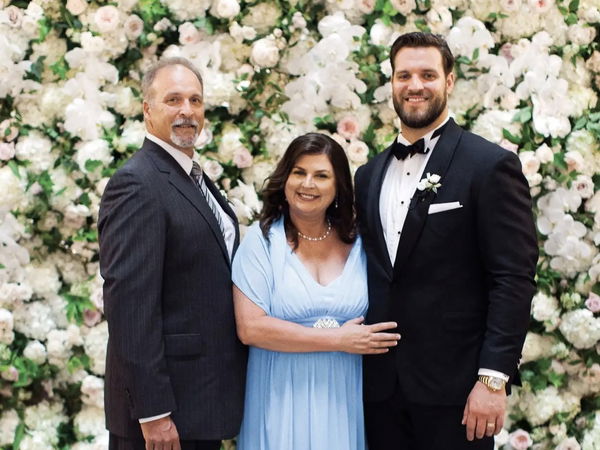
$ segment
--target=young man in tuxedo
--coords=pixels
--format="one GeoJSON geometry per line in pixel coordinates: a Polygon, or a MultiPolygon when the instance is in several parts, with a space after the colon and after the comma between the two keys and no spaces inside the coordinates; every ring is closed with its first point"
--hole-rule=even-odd
{"type": "Polygon", "coordinates": [[[535,291],[534,279],[538,250],[528,185],[522,173],[517,155],[462,129],[448,115],[447,98],[454,86],[453,55],[442,37],[419,32],[400,35],[391,48],[393,104],[402,124],[402,132],[392,145],[356,172],[356,197],[360,228],[367,255],[370,304],[366,322],[396,321],[402,338],[386,355],[364,356],[365,417],[369,450],[438,450],[493,449],[493,435],[502,430],[509,387],[514,381],[528,324],[531,299],[535,291]]]}
{"type": "Polygon", "coordinates": [[[219,450],[221,439],[234,437],[239,431],[243,407],[246,361],[246,349],[237,339],[232,300],[231,259],[239,240],[237,221],[233,212],[217,189],[193,160],[195,143],[204,123],[203,85],[200,74],[190,62],[182,58],[162,59],[147,72],[142,83],[144,116],[147,134],[141,149],[110,179],[102,198],[99,217],[100,265],[104,282],[104,305],[109,328],[105,393],[106,418],[111,450],[219,450]]]}

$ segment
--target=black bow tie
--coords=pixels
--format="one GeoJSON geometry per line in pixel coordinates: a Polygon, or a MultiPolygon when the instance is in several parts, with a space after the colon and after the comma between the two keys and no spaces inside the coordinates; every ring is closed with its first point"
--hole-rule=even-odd
{"type": "Polygon", "coordinates": [[[396,140],[392,148],[392,153],[398,160],[402,160],[406,159],[409,155],[412,156],[417,153],[425,154],[429,150],[425,148],[424,139],[422,138],[410,145],[405,145],[400,143],[396,140]]]}
{"type": "MultiPolygon", "coordinates": [[[[429,148],[425,146],[424,138],[421,138],[409,146],[399,143],[397,139],[395,140],[391,150],[393,155],[399,160],[405,160],[409,155],[412,156],[417,153],[426,154],[429,150],[429,148]]],[[[431,140],[436,137],[441,135],[447,124],[435,130],[430,139],[431,140]]]]}

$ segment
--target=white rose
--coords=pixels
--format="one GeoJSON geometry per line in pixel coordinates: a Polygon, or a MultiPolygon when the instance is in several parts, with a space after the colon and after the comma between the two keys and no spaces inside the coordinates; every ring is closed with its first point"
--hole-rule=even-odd
{"type": "Polygon", "coordinates": [[[13,314],[9,311],[0,307],[0,343],[9,345],[13,342],[14,338],[13,328],[14,324],[13,319],[13,314]]]}
{"type": "Polygon", "coordinates": [[[218,0],[214,1],[210,10],[211,14],[216,17],[224,19],[231,19],[238,15],[240,11],[240,6],[237,0],[218,0]]]}
{"type": "Polygon", "coordinates": [[[223,173],[224,169],[218,161],[212,160],[208,160],[203,163],[202,167],[207,176],[213,181],[215,181],[219,179],[223,173]]]}
{"type": "Polygon", "coordinates": [[[29,342],[25,348],[23,353],[25,357],[29,358],[31,360],[35,363],[39,365],[43,364],[46,360],[46,349],[44,345],[36,340],[34,340],[29,342]]]}
{"type": "Polygon", "coordinates": [[[6,409],[0,417],[0,446],[12,446],[15,436],[15,432],[20,422],[20,420],[16,410],[12,409],[6,409]]]}
{"type": "Polygon", "coordinates": [[[374,23],[369,32],[370,34],[371,42],[375,45],[388,45],[391,35],[393,31],[390,27],[382,23],[380,19],[376,19],[375,23],[374,23]]]}
{"type": "Polygon", "coordinates": [[[200,33],[193,23],[189,22],[181,23],[178,28],[179,36],[179,40],[180,44],[185,45],[194,44],[200,41],[201,37],[200,33]]]}
{"type": "Polygon", "coordinates": [[[584,199],[588,199],[594,195],[594,183],[591,177],[584,175],[578,175],[576,179],[572,182],[572,188],[584,199]]]}
{"type": "Polygon", "coordinates": [[[569,342],[579,349],[584,349],[594,347],[600,339],[600,319],[594,317],[593,313],[586,309],[579,309],[565,313],[562,317],[562,322],[559,327],[561,332],[569,342]]]}
{"type": "Polygon", "coordinates": [[[352,140],[346,149],[346,152],[350,161],[356,165],[361,165],[366,163],[368,159],[368,154],[369,150],[367,145],[365,142],[358,140],[352,140]]]}
{"type": "Polygon", "coordinates": [[[548,145],[544,143],[535,151],[536,156],[542,164],[553,162],[554,158],[554,154],[552,150],[548,145]]]}
{"type": "Polygon", "coordinates": [[[268,68],[273,67],[279,62],[279,49],[274,39],[264,38],[253,43],[251,53],[250,59],[254,65],[263,68],[268,68]]]}
{"type": "Polygon", "coordinates": [[[568,167],[568,171],[574,170],[579,172],[583,169],[584,165],[584,160],[582,154],[577,151],[570,151],[565,154],[565,161],[568,167]]]}
{"type": "Polygon", "coordinates": [[[596,34],[595,28],[591,26],[587,26],[580,24],[574,24],[569,27],[568,32],[568,36],[570,40],[574,44],[582,46],[583,45],[587,45],[594,41],[596,34]]]}
{"type": "Polygon", "coordinates": [[[114,5],[109,5],[99,7],[94,16],[94,21],[98,29],[102,33],[108,33],[112,32],[116,30],[120,23],[120,15],[119,11],[114,5]]]}
{"type": "Polygon", "coordinates": [[[83,13],[87,7],[87,2],[84,0],[67,0],[66,7],[67,10],[73,15],[77,16],[83,13]]]}
{"type": "Polygon", "coordinates": [[[137,39],[141,35],[143,31],[143,27],[144,23],[140,17],[134,14],[128,17],[124,23],[125,33],[128,39],[133,40],[137,39]]]}
{"type": "Polygon", "coordinates": [[[524,151],[518,154],[520,158],[524,175],[532,175],[537,173],[540,167],[540,162],[535,152],[531,151],[524,151]]]}

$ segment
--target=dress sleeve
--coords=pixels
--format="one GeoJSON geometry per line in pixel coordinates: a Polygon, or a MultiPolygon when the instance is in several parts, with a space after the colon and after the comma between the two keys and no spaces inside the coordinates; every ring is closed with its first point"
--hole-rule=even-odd
{"type": "Polygon", "coordinates": [[[233,261],[232,270],[232,278],[233,282],[251,301],[264,310],[267,315],[271,315],[271,299],[274,283],[274,278],[270,252],[270,243],[266,241],[257,223],[249,228],[236,253],[233,261]]]}

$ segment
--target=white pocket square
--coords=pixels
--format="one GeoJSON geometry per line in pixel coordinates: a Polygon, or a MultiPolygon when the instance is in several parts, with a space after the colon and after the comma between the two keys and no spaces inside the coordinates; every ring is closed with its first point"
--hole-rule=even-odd
{"type": "Polygon", "coordinates": [[[433,214],[441,212],[455,209],[464,207],[457,201],[454,202],[440,203],[430,205],[428,210],[428,214],[433,214]]]}

